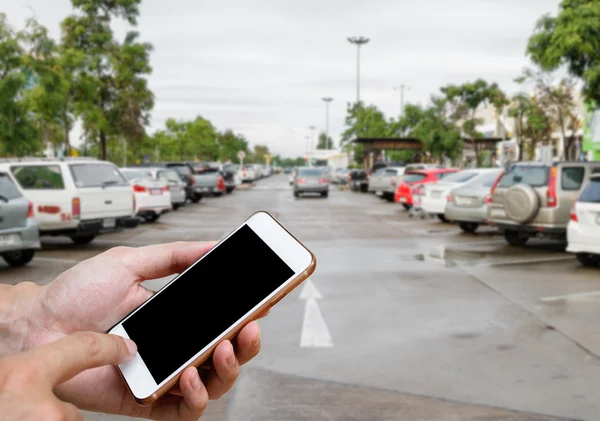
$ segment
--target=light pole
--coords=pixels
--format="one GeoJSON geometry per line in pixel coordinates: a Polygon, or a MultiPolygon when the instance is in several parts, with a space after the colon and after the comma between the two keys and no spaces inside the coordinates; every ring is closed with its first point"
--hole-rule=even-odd
{"type": "Polygon", "coordinates": [[[397,86],[394,87],[394,90],[396,90],[400,92],[400,117],[402,118],[404,115],[404,94],[405,90],[409,90],[412,88],[404,84],[397,86]]]}
{"type": "MultiPolygon", "coordinates": [[[[308,136],[305,136],[306,143],[307,159],[310,159],[310,136],[306,135],[308,136]]],[[[308,162],[307,163],[308,165],[308,162]]]]}
{"type": "Polygon", "coordinates": [[[366,44],[370,41],[368,38],[360,36],[361,37],[351,37],[347,38],[348,42],[357,46],[357,103],[360,103],[360,49],[362,45],[366,44]]]}
{"type": "Polygon", "coordinates": [[[313,149],[314,139],[314,132],[316,128],[316,126],[312,125],[308,127],[311,131],[310,141],[309,158],[310,162],[309,160],[310,165],[308,166],[312,166],[313,149]]]}
{"type": "Polygon", "coordinates": [[[333,99],[332,97],[324,97],[321,99],[325,102],[326,108],[326,128],[325,132],[326,136],[326,149],[330,149],[329,146],[329,106],[333,99]]]}

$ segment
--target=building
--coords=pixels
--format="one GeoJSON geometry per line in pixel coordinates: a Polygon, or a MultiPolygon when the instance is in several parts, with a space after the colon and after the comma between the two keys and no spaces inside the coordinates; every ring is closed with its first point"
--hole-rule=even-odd
{"type": "Polygon", "coordinates": [[[349,165],[349,157],[347,153],[342,152],[338,150],[327,150],[318,149],[311,152],[313,153],[307,152],[305,155],[305,160],[307,163],[312,162],[312,165],[317,166],[327,166],[333,168],[347,168],[349,165]]]}

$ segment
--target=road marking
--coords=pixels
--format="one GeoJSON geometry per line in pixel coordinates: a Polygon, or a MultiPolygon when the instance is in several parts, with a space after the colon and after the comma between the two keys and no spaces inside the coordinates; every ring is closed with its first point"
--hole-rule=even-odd
{"type": "Polygon", "coordinates": [[[540,298],[539,301],[549,303],[557,302],[565,300],[578,301],[584,301],[588,299],[596,300],[600,295],[600,291],[591,291],[587,292],[568,294],[560,296],[556,296],[546,297],[540,298]]]}
{"type": "Polygon", "coordinates": [[[527,264],[548,263],[571,260],[574,260],[573,256],[568,256],[546,257],[526,259],[517,259],[506,261],[496,262],[486,265],[492,267],[499,266],[505,266],[527,264]]]}
{"type": "Polygon", "coordinates": [[[319,308],[317,300],[323,298],[322,294],[318,291],[310,279],[308,279],[305,284],[300,296],[300,299],[306,300],[304,313],[304,317],[300,343],[300,347],[315,348],[320,348],[333,347],[333,342],[330,333],[319,308]]]}

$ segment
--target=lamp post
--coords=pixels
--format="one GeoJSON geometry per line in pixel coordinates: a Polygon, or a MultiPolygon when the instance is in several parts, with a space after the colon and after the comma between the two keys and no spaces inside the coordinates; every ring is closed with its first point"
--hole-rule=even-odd
{"type": "Polygon", "coordinates": [[[310,139],[309,158],[309,166],[312,166],[313,151],[314,137],[314,132],[316,128],[316,126],[312,125],[308,127],[311,131],[310,139]]]}
{"type": "Polygon", "coordinates": [[[321,99],[325,102],[326,110],[326,128],[325,132],[326,136],[326,149],[330,149],[329,140],[329,106],[333,99],[332,97],[324,97],[321,99]]]}
{"type": "Polygon", "coordinates": [[[357,103],[360,103],[360,47],[368,43],[370,39],[365,37],[359,36],[361,37],[351,37],[347,38],[348,42],[357,46],[357,103]]]}
{"type": "Polygon", "coordinates": [[[402,118],[404,115],[404,94],[405,90],[409,90],[412,88],[404,84],[397,86],[394,87],[394,90],[396,90],[400,92],[400,117],[402,118]]]}

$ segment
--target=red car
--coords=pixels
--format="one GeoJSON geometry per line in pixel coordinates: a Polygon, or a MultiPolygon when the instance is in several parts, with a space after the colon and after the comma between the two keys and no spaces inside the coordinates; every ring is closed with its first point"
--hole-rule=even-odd
{"type": "Polygon", "coordinates": [[[427,169],[411,171],[407,172],[403,177],[403,181],[396,190],[394,199],[396,203],[400,203],[407,209],[411,208],[413,204],[413,195],[412,197],[413,188],[419,185],[431,183],[438,181],[448,174],[460,171],[460,169],[450,168],[441,169],[438,168],[434,169],[427,169]]]}

